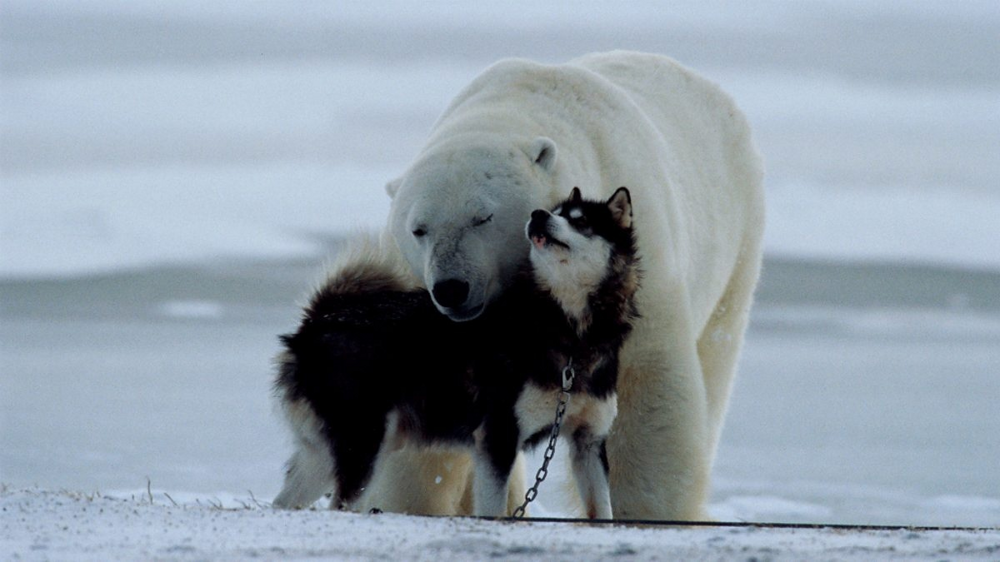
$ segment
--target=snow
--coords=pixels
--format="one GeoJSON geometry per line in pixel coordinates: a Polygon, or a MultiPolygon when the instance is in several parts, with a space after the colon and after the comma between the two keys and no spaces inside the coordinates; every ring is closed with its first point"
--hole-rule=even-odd
{"type": "MultiPolygon", "coordinates": [[[[865,0],[660,2],[493,2],[464,6],[397,0],[387,3],[221,3],[192,0],[8,0],[0,5],[0,491],[0,555],[22,559],[394,558],[875,559],[998,558],[1000,514],[1000,419],[996,415],[1000,337],[1000,182],[1000,13],[994,1],[875,3],[865,0]],[[736,528],[678,529],[602,528],[325,512],[273,513],[265,507],[279,486],[289,438],[271,408],[270,387],[277,334],[293,329],[301,300],[342,235],[383,225],[389,204],[383,185],[404,170],[444,105],[482,68],[504,55],[555,62],[614,47],[671,54],[721,84],[745,109],[767,163],[768,223],[764,276],[713,477],[712,514],[721,520],[992,527],[994,531],[864,531],[736,528]]],[[[558,475],[542,487],[536,515],[574,515],[558,475]]]]}
{"type": "Polygon", "coordinates": [[[867,530],[721,527],[717,528],[651,527],[486,521],[467,518],[435,518],[381,514],[377,515],[322,511],[273,512],[250,497],[234,498],[235,508],[211,498],[180,499],[160,491],[123,496],[117,495],[8,489],[0,492],[4,551],[15,559],[32,560],[61,559],[86,560],[128,559],[225,560],[263,559],[267,560],[334,559],[478,560],[499,558],[509,560],[653,560],[672,559],[695,560],[739,559],[796,560],[832,557],[838,560],[893,560],[990,559],[1000,553],[1000,533],[996,530],[867,530]]]}

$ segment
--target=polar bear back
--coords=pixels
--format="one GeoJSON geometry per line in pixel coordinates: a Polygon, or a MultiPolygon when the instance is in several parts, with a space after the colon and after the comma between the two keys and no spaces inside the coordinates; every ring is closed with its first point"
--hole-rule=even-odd
{"type": "MultiPolygon", "coordinates": [[[[654,220],[650,223],[661,228],[659,232],[643,234],[661,241],[680,236],[670,248],[673,256],[648,256],[654,268],[661,257],[667,258],[666,266],[684,277],[678,280],[688,289],[695,326],[704,326],[719,300],[734,266],[743,258],[741,251],[760,252],[757,246],[764,227],[763,164],[751,138],[749,124],[731,98],[715,84],[701,77],[670,58],[653,54],[613,52],[586,56],[572,62],[606,79],[626,93],[663,140],[657,147],[657,171],[664,183],[660,185],[643,184],[635,198],[648,197],[650,201],[660,201],[666,192],[674,197],[673,206],[668,204],[667,222],[654,220]]],[[[648,178],[651,169],[636,171],[648,178]]],[[[637,224],[647,224],[641,215],[637,219],[637,224]]]]}
{"type": "Polygon", "coordinates": [[[763,225],[762,164],[751,140],[747,122],[730,97],[717,86],[665,56],[620,51],[585,56],[561,65],[547,65],[515,58],[495,63],[461,92],[447,108],[435,126],[428,146],[454,148],[455,144],[475,142],[489,135],[499,138],[548,136],[559,148],[557,176],[550,203],[559,199],[578,185],[589,198],[607,197],[606,191],[624,185],[633,192],[640,250],[650,278],[666,280],[664,290],[684,293],[694,326],[704,326],[721,296],[746,239],[759,240],[763,225]]]}

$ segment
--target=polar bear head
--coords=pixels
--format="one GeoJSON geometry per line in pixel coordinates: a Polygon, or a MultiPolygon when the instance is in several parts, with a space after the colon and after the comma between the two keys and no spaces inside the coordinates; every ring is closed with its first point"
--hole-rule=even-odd
{"type": "Polygon", "coordinates": [[[517,269],[527,258],[530,246],[523,236],[524,225],[533,209],[550,206],[556,198],[556,145],[551,139],[540,137],[518,143],[507,139],[491,142],[456,138],[425,151],[404,175],[386,186],[392,200],[388,228],[415,274],[423,280],[439,310],[453,320],[462,321],[476,318],[513,277],[517,269]]]}

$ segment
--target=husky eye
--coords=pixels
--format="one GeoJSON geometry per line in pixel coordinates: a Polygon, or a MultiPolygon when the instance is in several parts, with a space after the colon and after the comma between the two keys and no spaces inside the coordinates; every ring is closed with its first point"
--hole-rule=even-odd
{"type": "Polygon", "coordinates": [[[589,227],[589,222],[586,216],[579,212],[574,212],[570,211],[565,218],[573,227],[579,230],[583,230],[589,227]]]}
{"type": "Polygon", "coordinates": [[[481,219],[477,218],[473,220],[473,226],[476,227],[481,226],[491,221],[493,217],[493,214],[490,214],[490,215],[486,217],[481,219]]]}

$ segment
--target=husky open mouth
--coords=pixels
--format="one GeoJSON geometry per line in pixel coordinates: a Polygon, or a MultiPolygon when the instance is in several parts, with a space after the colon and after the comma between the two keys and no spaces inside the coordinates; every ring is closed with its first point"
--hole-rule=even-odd
{"type": "Polygon", "coordinates": [[[532,234],[530,238],[535,247],[539,249],[543,249],[547,246],[552,245],[558,246],[568,250],[571,248],[567,244],[549,235],[543,234],[532,234]]]}
{"type": "Polygon", "coordinates": [[[570,248],[567,243],[552,236],[551,214],[542,210],[533,211],[531,218],[526,227],[528,237],[532,243],[537,249],[542,250],[549,246],[557,246],[569,250],[570,248]]]}

